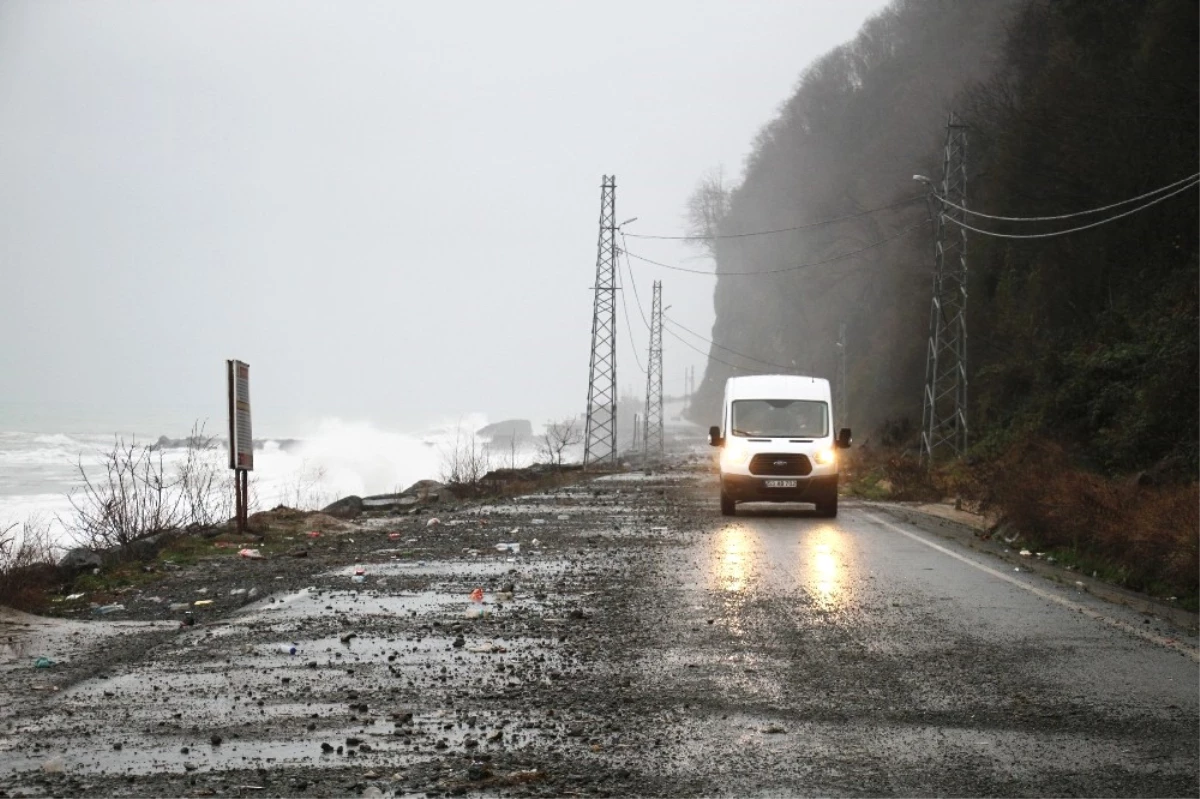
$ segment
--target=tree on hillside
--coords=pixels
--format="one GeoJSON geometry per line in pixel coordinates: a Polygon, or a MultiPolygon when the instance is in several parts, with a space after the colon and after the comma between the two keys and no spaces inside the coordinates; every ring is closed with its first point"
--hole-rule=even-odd
{"type": "Polygon", "coordinates": [[[929,227],[921,227],[885,244],[880,243],[927,219],[926,209],[919,200],[876,213],[863,213],[919,195],[913,173],[938,174],[946,113],[962,89],[994,72],[1015,0],[898,0],[865,23],[855,39],[823,56],[803,71],[794,92],[756,137],[740,185],[729,187],[728,202],[720,221],[721,234],[786,229],[831,219],[842,221],[767,235],[706,240],[716,261],[714,341],[759,360],[741,360],[715,348],[689,415],[701,421],[714,417],[725,378],[736,372],[719,361],[760,372],[763,360],[823,376],[833,376],[838,328],[845,322],[849,341],[848,384],[855,399],[853,427],[871,430],[889,418],[920,417],[932,258],[929,227]],[[814,266],[781,272],[806,263],[814,266]]]}
{"type": "Polygon", "coordinates": [[[712,257],[716,257],[715,247],[716,241],[714,237],[720,234],[722,225],[729,213],[730,197],[722,167],[715,167],[703,176],[687,202],[686,213],[688,235],[696,237],[694,243],[705,248],[712,257]]]}

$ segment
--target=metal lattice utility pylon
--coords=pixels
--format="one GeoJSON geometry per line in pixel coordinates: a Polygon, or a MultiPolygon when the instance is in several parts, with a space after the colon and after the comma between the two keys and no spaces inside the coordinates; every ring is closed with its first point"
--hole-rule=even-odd
{"type": "Polygon", "coordinates": [[[617,456],[616,291],[616,273],[617,257],[615,211],[616,176],[603,176],[596,271],[588,398],[585,434],[584,468],[599,464],[617,465],[617,456]]]}
{"type": "Polygon", "coordinates": [[[661,281],[654,281],[650,330],[649,353],[647,365],[647,382],[643,440],[645,449],[645,460],[647,464],[662,460],[664,452],[663,379],[662,346],[662,333],[663,317],[661,291],[661,281]]]}
{"type": "Polygon", "coordinates": [[[965,213],[952,207],[949,202],[966,208],[967,171],[966,166],[967,129],[951,112],[947,122],[940,196],[947,204],[932,197],[932,211],[935,223],[935,266],[922,425],[921,458],[927,465],[944,452],[957,457],[965,453],[968,442],[967,407],[967,240],[965,227],[948,222],[949,217],[965,222],[965,213]]]}

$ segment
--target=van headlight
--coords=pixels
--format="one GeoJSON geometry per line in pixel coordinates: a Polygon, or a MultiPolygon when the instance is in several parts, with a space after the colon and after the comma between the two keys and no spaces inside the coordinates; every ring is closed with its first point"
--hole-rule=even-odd
{"type": "Polygon", "coordinates": [[[837,459],[836,451],[832,448],[827,448],[816,451],[814,458],[817,464],[822,465],[831,465],[836,463],[837,459]]]}
{"type": "Polygon", "coordinates": [[[749,458],[750,453],[749,448],[746,444],[735,439],[727,441],[722,451],[721,459],[723,464],[729,466],[739,466],[745,463],[749,458]]]}

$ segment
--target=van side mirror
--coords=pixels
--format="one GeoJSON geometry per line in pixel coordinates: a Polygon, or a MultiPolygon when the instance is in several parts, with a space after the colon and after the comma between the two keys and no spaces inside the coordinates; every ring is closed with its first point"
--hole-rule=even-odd
{"type": "Polygon", "coordinates": [[[720,429],[716,426],[709,427],[708,439],[710,445],[715,447],[722,446],[724,442],[722,437],[720,435],[720,429]]]}
{"type": "Polygon", "coordinates": [[[852,435],[850,427],[840,429],[835,443],[838,448],[846,449],[850,448],[852,441],[852,435]]]}

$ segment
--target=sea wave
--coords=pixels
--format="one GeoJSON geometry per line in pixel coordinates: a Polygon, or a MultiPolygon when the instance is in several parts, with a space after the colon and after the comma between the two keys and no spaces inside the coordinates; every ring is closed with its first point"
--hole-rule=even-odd
{"type": "MultiPolygon", "coordinates": [[[[322,420],[281,448],[277,440],[268,440],[255,453],[255,468],[251,476],[253,498],[261,509],[281,504],[317,508],[349,494],[366,495],[402,490],[420,480],[442,478],[445,462],[456,447],[468,446],[475,431],[488,424],[486,415],[477,413],[443,420],[416,434],[384,429],[370,422],[329,418],[322,420]]],[[[80,483],[79,463],[92,474],[100,474],[102,453],[111,450],[115,438],[110,434],[0,433],[0,522],[20,522],[30,515],[40,513],[52,517],[70,514],[67,492],[80,483]]],[[[494,458],[495,466],[526,465],[533,457],[532,451],[510,452],[507,447],[494,458]]],[[[169,470],[183,459],[185,450],[163,450],[164,462],[169,470]]],[[[223,469],[226,455],[223,447],[210,455],[223,469]]],[[[138,440],[136,444],[154,444],[154,439],[138,440]]]]}

